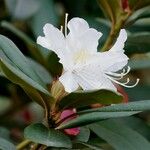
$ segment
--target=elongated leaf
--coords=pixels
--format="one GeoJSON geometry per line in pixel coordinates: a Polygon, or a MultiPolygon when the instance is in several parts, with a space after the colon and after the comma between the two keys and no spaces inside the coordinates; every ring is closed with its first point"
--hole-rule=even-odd
{"type": "Polygon", "coordinates": [[[88,147],[93,150],[104,150],[98,146],[93,145],[88,143],[83,142],[79,142],[79,143],[88,147]]]}
{"type": "Polygon", "coordinates": [[[76,141],[87,142],[89,140],[90,134],[90,130],[86,127],[80,127],[80,133],[76,136],[74,140],[76,141]]]}
{"type": "Polygon", "coordinates": [[[117,119],[114,120],[119,124],[120,124],[120,122],[125,125],[131,128],[139,133],[143,136],[150,141],[150,133],[149,135],[150,131],[150,126],[148,126],[148,124],[141,119],[137,117],[131,116],[129,117],[128,117],[117,119]]]}
{"type": "Polygon", "coordinates": [[[22,31],[17,28],[12,24],[6,21],[2,21],[0,25],[4,28],[10,31],[15,34],[20,38],[26,43],[31,44],[35,44],[33,40],[29,37],[22,31]]]}
{"type": "Polygon", "coordinates": [[[130,60],[128,65],[130,66],[132,70],[146,69],[150,68],[150,58],[145,58],[147,59],[137,59],[133,60],[135,59],[130,60]]]}
{"type": "MultiPolygon", "coordinates": [[[[31,17],[30,20],[29,24],[35,36],[36,39],[39,35],[43,34],[43,27],[46,23],[50,23],[54,25],[56,25],[58,22],[58,17],[55,9],[53,0],[35,0],[38,1],[40,3],[40,7],[36,13],[36,14],[31,17]]],[[[46,59],[47,57],[50,53],[50,51],[42,47],[40,47],[40,50],[42,54],[46,59]]]]}
{"type": "Polygon", "coordinates": [[[6,0],[6,5],[10,13],[10,16],[11,14],[14,18],[21,19],[26,19],[30,17],[35,14],[35,13],[39,8],[40,4],[35,0],[18,0],[20,1],[16,0],[6,0]]]}
{"type": "Polygon", "coordinates": [[[101,89],[102,90],[82,92],[81,90],[81,92],[77,92],[71,93],[66,96],[61,100],[59,104],[61,109],[65,109],[71,107],[75,108],[80,107],[86,106],[92,104],[98,103],[103,104],[113,104],[122,102],[123,98],[120,94],[114,92],[109,90],[101,89]]]}
{"type": "Polygon", "coordinates": [[[31,98],[36,100],[39,104],[43,106],[43,104],[48,103],[43,101],[45,101],[41,96],[40,92],[45,94],[46,96],[47,94],[52,101],[52,98],[47,90],[46,84],[45,81],[45,77],[43,80],[43,77],[39,75],[38,74],[37,70],[32,66],[26,58],[19,50],[12,41],[11,41],[7,38],[1,35],[0,36],[0,59],[1,57],[0,63],[1,69],[8,79],[17,84],[21,86],[28,94],[31,98]]]}
{"type": "Polygon", "coordinates": [[[13,144],[6,140],[2,138],[0,138],[0,150],[16,150],[15,146],[13,144]]]}
{"type": "Polygon", "coordinates": [[[34,70],[35,69],[31,67],[28,62],[26,58],[25,57],[12,41],[5,37],[6,36],[0,35],[0,51],[3,51],[1,52],[0,53],[0,58],[3,59],[8,62],[9,60],[9,64],[11,61],[12,65],[13,65],[20,70],[25,74],[37,82],[44,86],[45,86],[44,82],[42,80],[36,73],[34,70]]]}
{"type": "Polygon", "coordinates": [[[13,82],[20,85],[22,87],[30,86],[33,87],[38,90],[48,95],[49,95],[49,93],[46,89],[36,82],[29,77],[18,69],[12,66],[8,63],[2,60],[0,60],[0,64],[1,68],[7,77],[13,82]]]}
{"type": "Polygon", "coordinates": [[[72,146],[71,142],[69,138],[59,131],[53,129],[49,129],[44,126],[43,124],[37,123],[38,124],[33,124],[29,126],[25,129],[24,134],[25,138],[26,138],[34,142],[46,145],[47,146],[56,147],[60,147],[71,148],[72,146]]]}
{"type": "Polygon", "coordinates": [[[140,101],[132,102],[125,104],[118,104],[111,106],[104,107],[95,109],[90,109],[83,111],[78,112],[78,114],[82,114],[76,118],[66,123],[61,124],[58,128],[59,129],[65,128],[69,128],[78,126],[85,125],[99,121],[106,119],[113,118],[121,117],[130,116],[134,114],[138,113],[145,110],[150,110],[150,100],[146,100],[144,101],[140,101]]]}
{"type": "Polygon", "coordinates": [[[59,129],[70,128],[74,127],[87,125],[92,123],[100,121],[105,119],[114,118],[128,116],[130,116],[134,114],[139,113],[139,111],[128,111],[130,112],[126,111],[128,112],[124,111],[119,111],[121,112],[93,112],[81,115],[74,119],[68,122],[64,123],[63,123],[59,126],[56,128],[59,129]]]}
{"type": "Polygon", "coordinates": [[[139,53],[143,53],[150,52],[150,48],[149,50],[150,44],[149,40],[150,38],[150,33],[148,32],[142,32],[140,33],[141,32],[133,34],[132,34],[129,36],[125,45],[126,53],[128,54],[139,53]]]}
{"type": "Polygon", "coordinates": [[[139,86],[134,87],[132,90],[127,88],[125,90],[127,93],[129,97],[129,99],[133,99],[131,100],[136,101],[138,99],[149,99],[150,97],[150,91],[149,93],[150,89],[150,86],[146,85],[139,85],[141,86],[137,85],[139,86]]]}
{"type": "Polygon", "coordinates": [[[40,5],[40,7],[34,16],[33,15],[31,19],[30,17],[30,25],[36,37],[40,35],[38,34],[42,34],[43,30],[42,31],[43,26],[47,23],[52,23],[50,24],[56,25],[58,21],[58,18],[57,13],[55,9],[53,0],[49,1],[50,0],[36,0],[40,5]]]}
{"type": "Polygon", "coordinates": [[[38,73],[39,76],[43,81],[46,85],[51,83],[52,82],[52,78],[48,71],[40,64],[32,59],[30,58],[28,58],[29,63],[34,69],[37,75],[38,73]]]}
{"type": "Polygon", "coordinates": [[[148,18],[140,18],[142,19],[138,19],[131,27],[130,25],[129,31],[131,31],[133,33],[139,33],[142,32],[140,33],[144,32],[148,32],[148,34],[150,30],[149,29],[150,23],[150,19],[148,18]]]}
{"type": "Polygon", "coordinates": [[[138,10],[131,15],[131,18],[130,16],[126,23],[128,26],[128,24],[131,25],[132,24],[137,20],[141,18],[143,18],[150,17],[150,6],[146,7],[143,8],[138,10]]]}
{"type": "Polygon", "coordinates": [[[98,137],[95,136],[89,140],[88,143],[89,144],[95,145],[101,147],[105,150],[114,150],[111,145],[107,143],[102,139],[98,137]]]}
{"type": "Polygon", "coordinates": [[[37,44],[29,37],[23,32],[10,23],[6,21],[2,21],[1,24],[2,27],[5,28],[10,31],[16,35],[21,39],[24,41],[28,48],[29,53],[30,51],[31,56],[35,58],[38,62],[44,65],[46,65],[45,62],[45,60],[39,49],[37,44]]]}
{"type": "Polygon", "coordinates": [[[77,112],[80,114],[84,113],[97,112],[119,112],[124,111],[128,112],[133,111],[141,111],[150,110],[150,100],[142,100],[144,101],[139,101],[131,102],[124,104],[118,104],[110,106],[99,108],[94,109],[90,109],[83,111],[77,112]]]}
{"type": "Polygon", "coordinates": [[[32,96],[30,97],[44,107],[44,103],[47,103],[45,102],[44,102],[39,92],[37,91],[39,91],[49,96],[49,102],[51,102],[52,98],[50,95],[50,94],[46,89],[36,82],[26,75],[16,68],[12,66],[6,62],[5,62],[2,60],[0,60],[0,66],[2,70],[9,80],[10,80],[14,83],[19,85],[26,91],[29,96],[32,96]]]}
{"type": "Polygon", "coordinates": [[[119,124],[112,120],[107,120],[95,124],[89,125],[90,128],[96,135],[105,140],[117,150],[143,150],[144,147],[144,150],[149,150],[150,146],[150,144],[145,138],[135,131],[129,128],[123,124],[119,124]]]}

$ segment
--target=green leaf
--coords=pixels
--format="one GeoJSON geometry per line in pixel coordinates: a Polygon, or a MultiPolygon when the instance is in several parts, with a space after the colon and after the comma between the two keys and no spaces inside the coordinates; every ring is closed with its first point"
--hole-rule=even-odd
{"type": "Polygon", "coordinates": [[[96,136],[93,137],[92,136],[88,142],[88,144],[96,145],[97,146],[101,147],[105,150],[114,150],[111,145],[107,143],[102,139],[96,136]]]}
{"type": "Polygon", "coordinates": [[[105,119],[114,118],[129,116],[133,115],[145,110],[150,110],[150,100],[144,100],[146,101],[129,102],[131,103],[123,104],[118,104],[110,106],[99,108],[94,109],[90,109],[78,112],[79,116],[76,118],[68,122],[64,123],[57,127],[59,129],[70,128],[78,126],[81,126],[100,121],[105,119]]]}
{"type": "Polygon", "coordinates": [[[125,125],[131,128],[139,133],[143,136],[150,141],[150,133],[149,135],[150,131],[150,126],[145,122],[141,119],[137,117],[132,116],[128,117],[127,117],[114,120],[119,124],[120,124],[120,122],[125,125]]]}
{"type": "Polygon", "coordinates": [[[128,19],[126,23],[126,25],[130,25],[137,21],[138,19],[143,18],[150,17],[150,6],[146,6],[148,7],[145,7],[141,9],[138,10],[131,15],[128,19]]]}
{"type": "Polygon", "coordinates": [[[2,35],[0,35],[0,51],[3,51],[1,52],[0,53],[0,58],[5,60],[6,61],[10,63],[10,61],[12,65],[20,70],[25,74],[37,82],[44,86],[46,86],[41,79],[38,74],[35,73],[34,68],[31,67],[28,62],[26,58],[16,46],[13,42],[6,37],[2,35]]]}
{"type": "Polygon", "coordinates": [[[126,93],[127,92],[129,99],[131,99],[133,101],[137,101],[137,99],[149,99],[150,97],[150,91],[149,93],[150,89],[150,86],[146,85],[138,85],[132,89],[125,88],[126,93]]]}
{"type": "Polygon", "coordinates": [[[24,41],[28,48],[28,50],[33,58],[34,58],[40,63],[45,66],[46,66],[46,63],[44,58],[40,50],[39,49],[38,45],[29,37],[23,32],[10,23],[6,21],[2,21],[1,24],[2,27],[10,31],[16,35],[21,39],[24,41]]]}
{"type": "Polygon", "coordinates": [[[102,121],[98,123],[90,125],[89,126],[89,127],[96,135],[105,140],[117,150],[143,150],[144,147],[144,150],[149,150],[150,146],[150,144],[145,138],[135,131],[129,128],[123,124],[119,123],[119,124],[112,120],[105,120],[107,121],[102,121]]]}
{"type": "Polygon", "coordinates": [[[90,130],[86,127],[80,127],[80,133],[73,139],[76,141],[87,142],[89,140],[90,134],[90,130]]]}
{"type": "Polygon", "coordinates": [[[116,118],[121,117],[130,116],[134,114],[141,112],[139,111],[122,111],[118,112],[93,112],[81,115],[74,119],[68,122],[60,124],[57,128],[58,129],[72,128],[75,127],[82,126],[97,122],[103,120],[111,118],[116,118]]]}
{"type": "Polygon", "coordinates": [[[132,34],[129,36],[125,45],[125,50],[127,51],[124,51],[128,54],[139,53],[143,53],[150,52],[150,48],[149,50],[150,44],[149,40],[150,38],[150,33],[148,32],[141,32],[133,34],[132,34]]]}
{"type": "Polygon", "coordinates": [[[136,33],[140,32],[138,33],[143,32],[148,32],[149,33],[150,19],[148,18],[142,18],[138,20],[131,26],[129,27],[131,28],[128,28],[130,32],[134,34],[135,33],[136,33]]]}
{"type": "Polygon", "coordinates": [[[1,35],[0,36],[0,67],[1,69],[8,79],[15,83],[19,85],[27,92],[29,96],[41,105],[44,106],[45,100],[41,97],[41,93],[45,94],[45,95],[49,96],[49,99],[52,100],[52,98],[50,95],[49,91],[47,90],[47,86],[44,78],[37,74],[39,73],[29,62],[26,58],[19,50],[12,41],[11,41],[7,38],[1,35]]]}
{"type": "Polygon", "coordinates": [[[39,76],[46,85],[51,83],[52,82],[52,78],[48,71],[40,64],[32,59],[30,58],[28,58],[29,63],[32,67],[32,69],[33,67],[36,73],[36,74],[40,75],[39,76]]]}
{"type": "Polygon", "coordinates": [[[133,70],[146,69],[150,68],[150,58],[140,59],[142,58],[138,59],[131,59],[128,64],[131,68],[133,70]]]}
{"type": "Polygon", "coordinates": [[[9,79],[10,80],[15,83],[20,85],[22,87],[27,87],[25,86],[29,87],[30,86],[48,95],[49,95],[49,92],[43,87],[38,83],[37,82],[33,80],[25,74],[18,69],[12,66],[8,63],[3,60],[0,60],[0,64],[1,68],[5,74],[9,79]]]}
{"type": "Polygon", "coordinates": [[[150,110],[150,100],[145,100],[141,101],[138,101],[126,103],[118,104],[110,106],[100,108],[90,109],[83,111],[85,110],[78,112],[80,114],[94,112],[119,112],[124,111],[128,112],[133,111],[141,111],[150,110]]]}
{"type": "Polygon", "coordinates": [[[39,123],[36,123],[31,125],[26,128],[25,129],[24,134],[25,138],[26,138],[36,143],[45,144],[43,145],[54,147],[58,147],[71,148],[72,146],[71,142],[69,138],[70,137],[68,137],[59,131],[58,130],[50,129],[46,128],[43,124],[39,123]]]}
{"type": "Polygon", "coordinates": [[[49,96],[50,99],[48,100],[52,100],[52,99],[49,92],[46,89],[36,82],[22,72],[16,68],[12,66],[6,62],[2,60],[0,60],[0,66],[2,70],[9,80],[16,84],[20,85],[27,93],[27,94],[32,97],[31,98],[37,102],[42,106],[44,107],[44,103],[42,98],[39,92],[41,92],[49,96]]]}
{"type": "Polygon", "coordinates": [[[113,104],[122,102],[123,98],[120,94],[114,92],[109,90],[101,89],[102,90],[92,91],[88,91],[84,92],[86,91],[73,92],[64,97],[59,103],[59,105],[61,109],[65,109],[71,107],[75,108],[80,107],[86,106],[92,104],[98,103],[103,104],[113,104]]]}
{"type": "Polygon", "coordinates": [[[2,138],[0,138],[0,150],[16,150],[15,146],[13,144],[6,140],[2,138]]]}
{"type": "Polygon", "coordinates": [[[20,1],[16,0],[6,0],[6,5],[9,11],[10,15],[14,16],[13,17],[13,18],[20,19],[26,19],[34,15],[36,12],[40,7],[39,8],[40,4],[35,0],[18,0],[20,1]]]}
{"type": "Polygon", "coordinates": [[[58,21],[58,17],[57,13],[55,9],[53,0],[49,1],[50,0],[36,0],[37,3],[39,3],[40,7],[36,13],[31,19],[30,17],[30,25],[36,37],[40,35],[38,34],[42,34],[43,30],[43,28],[42,30],[43,26],[47,23],[50,23],[54,25],[56,25],[58,21]]]}
{"type": "Polygon", "coordinates": [[[16,35],[20,38],[26,43],[31,44],[35,44],[37,43],[33,43],[35,42],[22,31],[17,28],[12,24],[9,22],[5,21],[1,21],[1,26],[6,29],[10,31],[16,35]]]}
{"type": "MultiPolygon", "coordinates": [[[[29,23],[30,26],[35,36],[36,39],[38,36],[43,34],[43,27],[46,23],[50,23],[54,25],[57,25],[58,21],[58,14],[57,14],[53,0],[36,0],[39,4],[40,2],[40,7],[36,13],[30,18],[29,23]]],[[[47,59],[48,59],[49,54],[51,53],[50,50],[48,50],[40,46],[39,45],[39,49],[42,54],[46,60],[47,59]]]]}
{"type": "Polygon", "coordinates": [[[104,150],[102,149],[98,146],[93,145],[88,143],[82,142],[77,142],[88,147],[93,150],[104,150]]]}

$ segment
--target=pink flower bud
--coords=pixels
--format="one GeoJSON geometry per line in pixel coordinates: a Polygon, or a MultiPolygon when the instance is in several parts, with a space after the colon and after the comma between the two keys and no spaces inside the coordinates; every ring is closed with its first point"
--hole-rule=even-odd
{"type": "MultiPolygon", "coordinates": [[[[77,117],[76,110],[77,109],[67,109],[65,110],[61,113],[61,114],[60,118],[63,119],[68,118],[63,122],[67,122],[77,117]],[[69,117],[70,116],[72,117],[69,117]]],[[[81,128],[77,127],[76,128],[64,129],[64,131],[66,134],[75,136],[79,134],[80,133],[80,129],[81,128]]]]}

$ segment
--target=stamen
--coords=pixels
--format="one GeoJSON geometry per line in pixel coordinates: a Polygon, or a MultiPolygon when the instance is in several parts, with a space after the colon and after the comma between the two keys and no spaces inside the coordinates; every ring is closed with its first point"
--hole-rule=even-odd
{"type": "Polygon", "coordinates": [[[129,65],[126,72],[124,68],[122,74],[124,76],[128,74],[129,73],[131,69],[129,65]]]}
{"type": "Polygon", "coordinates": [[[129,83],[130,81],[129,77],[128,79],[127,77],[127,81],[121,84],[125,84],[125,85],[129,83]]]}
{"type": "Polygon", "coordinates": [[[139,82],[139,78],[137,78],[136,83],[132,85],[126,85],[128,82],[129,84],[129,80],[130,81],[128,77],[127,82],[123,83],[120,82],[115,80],[116,79],[112,79],[114,78],[107,75],[108,78],[115,83],[116,83],[123,86],[128,88],[132,88],[136,86],[139,82]]]}
{"type": "Polygon", "coordinates": [[[67,23],[68,17],[68,13],[66,13],[65,16],[65,38],[67,35],[67,23]]]}
{"type": "Polygon", "coordinates": [[[128,66],[127,70],[123,69],[122,73],[118,73],[110,72],[106,72],[106,74],[114,76],[114,78],[117,77],[121,77],[118,79],[122,79],[121,78],[129,73],[131,68],[128,66]]]}
{"type": "Polygon", "coordinates": [[[123,76],[119,77],[115,77],[108,74],[110,76],[114,79],[116,80],[120,80],[124,77],[123,76]]]}
{"type": "Polygon", "coordinates": [[[124,68],[122,73],[124,74],[126,71],[124,68]]]}
{"type": "Polygon", "coordinates": [[[61,24],[60,31],[63,32],[63,26],[61,24]]]}
{"type": "Polygon", "coordinates": [[[106,74],[111,75],[115,77],[121,77],[122,79],[123,75],[120,73],[121,74],[117,73],[111,72],[106,72],[106,74]]]}

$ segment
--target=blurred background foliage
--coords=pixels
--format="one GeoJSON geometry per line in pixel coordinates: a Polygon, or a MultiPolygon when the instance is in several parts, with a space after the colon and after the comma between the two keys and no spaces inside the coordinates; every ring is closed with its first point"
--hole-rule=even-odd
{"type": "MultiPolygon", "coordinates": [[[[69,20],[73,17],[83,17],[90,25],[103,33],[102,37],[100,40],[99,49],[101,50],[110,32],[113,25],[112,22],[116,25],[119,19],[119,10],[117,10],[117,1],[111,1],[110,8],[106,8],[103,0],[95,1],[97,0],[25,0],[0,0],[0,33],[6,36],[12,40],[26,56],[28,56],[31,63],[38,71],[39,75],[44,76],[45,74],[45,82],[50,84],[52,77],[60,76],[62,67],[59,63],[56,54],[36,45],[36,40],[37,36],[42,34],[42,28],[45,23],[50,23],[60,28],[61,25],[64,25],[64,17],[66,12],[69,13],[69,20]],[[106,11],[105,9],[110,9],[110,11],[106,11]]],[[[137,0],[130,0],[130,4],[129,8],[124,4],[123,6],[125,11],[130,12],[128,11],[134,12],[121,27],[126,29],[128,33],[128,38],[125,47],[125,53],[131,58],[129,64],[132,70],[130,76],[131,80],[133,79],[140,78],[140,83],[135,88],[129,89],[124,89],[129,98],[129,101],[141,100],[146,99],[150,99],[150,5],[150,1],[148,0],[142,2],[137,0]]],[[[42,119],[42,108],[30,100],[30,99],[20,87],[12,83],[4,77],[0,71],[0,127],[0,138],[3,134],[6,138],[15,143],[17,143],[23,139],[23,135],[22,132],[23,128],[32,122],[37,122],[42,119]]],[[[138,119],[134,117],[118,120],[120,121],[138,131],[150,141],[150,131],[149,127],[150,123],[150,115],[149,111],[144,113],[140,114],[138,119]]],[[[107,147],[104,143],[103,147],[107,147]]]]}

